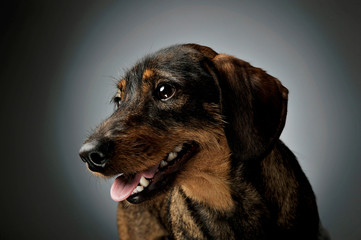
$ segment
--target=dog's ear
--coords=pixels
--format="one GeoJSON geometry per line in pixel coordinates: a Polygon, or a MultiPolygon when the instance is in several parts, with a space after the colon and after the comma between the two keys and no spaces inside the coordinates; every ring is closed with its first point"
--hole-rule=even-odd
{"type": "Polygon", "coordinates": [[[186,47],[191,48],[196,50],[205,56],[205,57],[209,59],[212,59],[219,54],[212,49],[206,46],[198,45],[199,44],[188,43],[190,44],[185,44],[182,46],[186,47]]]}
{"type": "Polygon", "coordinates": [[[234,57],[221,54],[214,57],[212,60],[214,67],[215,74],[220,88],[222,113],[226,122],[225,131],[230,148],[234,156],[239,159],[252,159],[261,157],[269,151],[278,139],[284,127],[287,111],[288,90],[281,84],[279,80],[269,75],[261,69],[252,66],[248,63],[234,57]]]}

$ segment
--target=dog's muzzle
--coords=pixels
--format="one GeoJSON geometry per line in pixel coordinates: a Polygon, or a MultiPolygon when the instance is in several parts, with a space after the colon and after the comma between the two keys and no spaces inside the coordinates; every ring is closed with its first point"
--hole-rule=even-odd
{"type": "Polygon", "coordinates": [[[104,141],[92,140],[92,141],[85,143],[80,149],[79,154],[82,160],[87,163],[90,170],[93,171],[98,172],[102,172],[107,163],[111,157],[111,156],[113,152],[114,144],[110,141],[104,141]]]}

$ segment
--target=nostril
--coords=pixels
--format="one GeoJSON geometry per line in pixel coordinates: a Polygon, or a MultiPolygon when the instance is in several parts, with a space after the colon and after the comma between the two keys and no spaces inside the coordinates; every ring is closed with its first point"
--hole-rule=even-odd
{"type": "Polygon", "coordinates": [[[105,163],[106,161],[105,155],[100,152],[96,151],[89,153],[89,157],[90,161],[94,163],[96,165],[101,165],[105,163]]]}
{"type": "Polygon", "coordinates": [[[81,159],[85,164],[87,161],[86,157],[85,157],[81,155],[80,156],[81,159]]]}
{"type": "Polygon", "coordinates": [[[88,163],[88,167],[92,170],[99,171],[104,168],[107,162],[111,157],[113,153],[113,147],[114,145],[112,141],[100,141],[94,140],[84,144],[80,149],[79,154],[83,162],[84,162],[88,163]]]}

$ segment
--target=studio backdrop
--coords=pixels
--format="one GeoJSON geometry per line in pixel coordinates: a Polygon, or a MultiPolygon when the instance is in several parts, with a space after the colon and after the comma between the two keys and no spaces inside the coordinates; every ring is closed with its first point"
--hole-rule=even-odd
{"type": "Polygon", "coordinates": [[[321,220],[334,239],[361,239],[360,142],[360,40],[360,4],[349,0],[341,4],[328,1],[236,1],[228,0],[158,1],[79,1],[10,2],[1,10],[5,31],[1,47],[3,55],[1,70],[2,113],[1,118],[1,164],[1,239],[116,239],[116,203],[111,200],[109,192],[113,179],[107,180],[92,175],[78,156],[78,150],[89,133],[114,110],[109,102],[116,91],[115,84],[122,74],[140,58],[161,48],[178,43],[196,43],[209,46],[218,52],[233,55],[263,69],[280,80],[290,91],[287,120],[281,138],[296,155],[316,194],[321,220]]]}

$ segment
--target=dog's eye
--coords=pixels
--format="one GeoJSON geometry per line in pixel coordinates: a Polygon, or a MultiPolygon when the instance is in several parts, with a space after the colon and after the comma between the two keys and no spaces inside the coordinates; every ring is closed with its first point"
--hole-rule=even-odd
{"type": "Polygon", "coordinates": [[[119,88],[116,94],[113,98],[112,100],[114,103],[117,110],[120,106],[122,99],[122,93],[120,89],[119,88]]]}
{"type": "Polygon", "coordinates": [[[172,85],[168,84],[162,84],[157,88],[157,92],[158,98],[162,101],[166,101],[173,97],[176,91],[176,90],[172,85]]]}
{"type": "Polygon", "coordinates": [[[120,105],[121,101],[121,97],[117,96],[113,98],[113,102],[115,103],[116,107],[116,109],[118,109],[120,105]]]}

